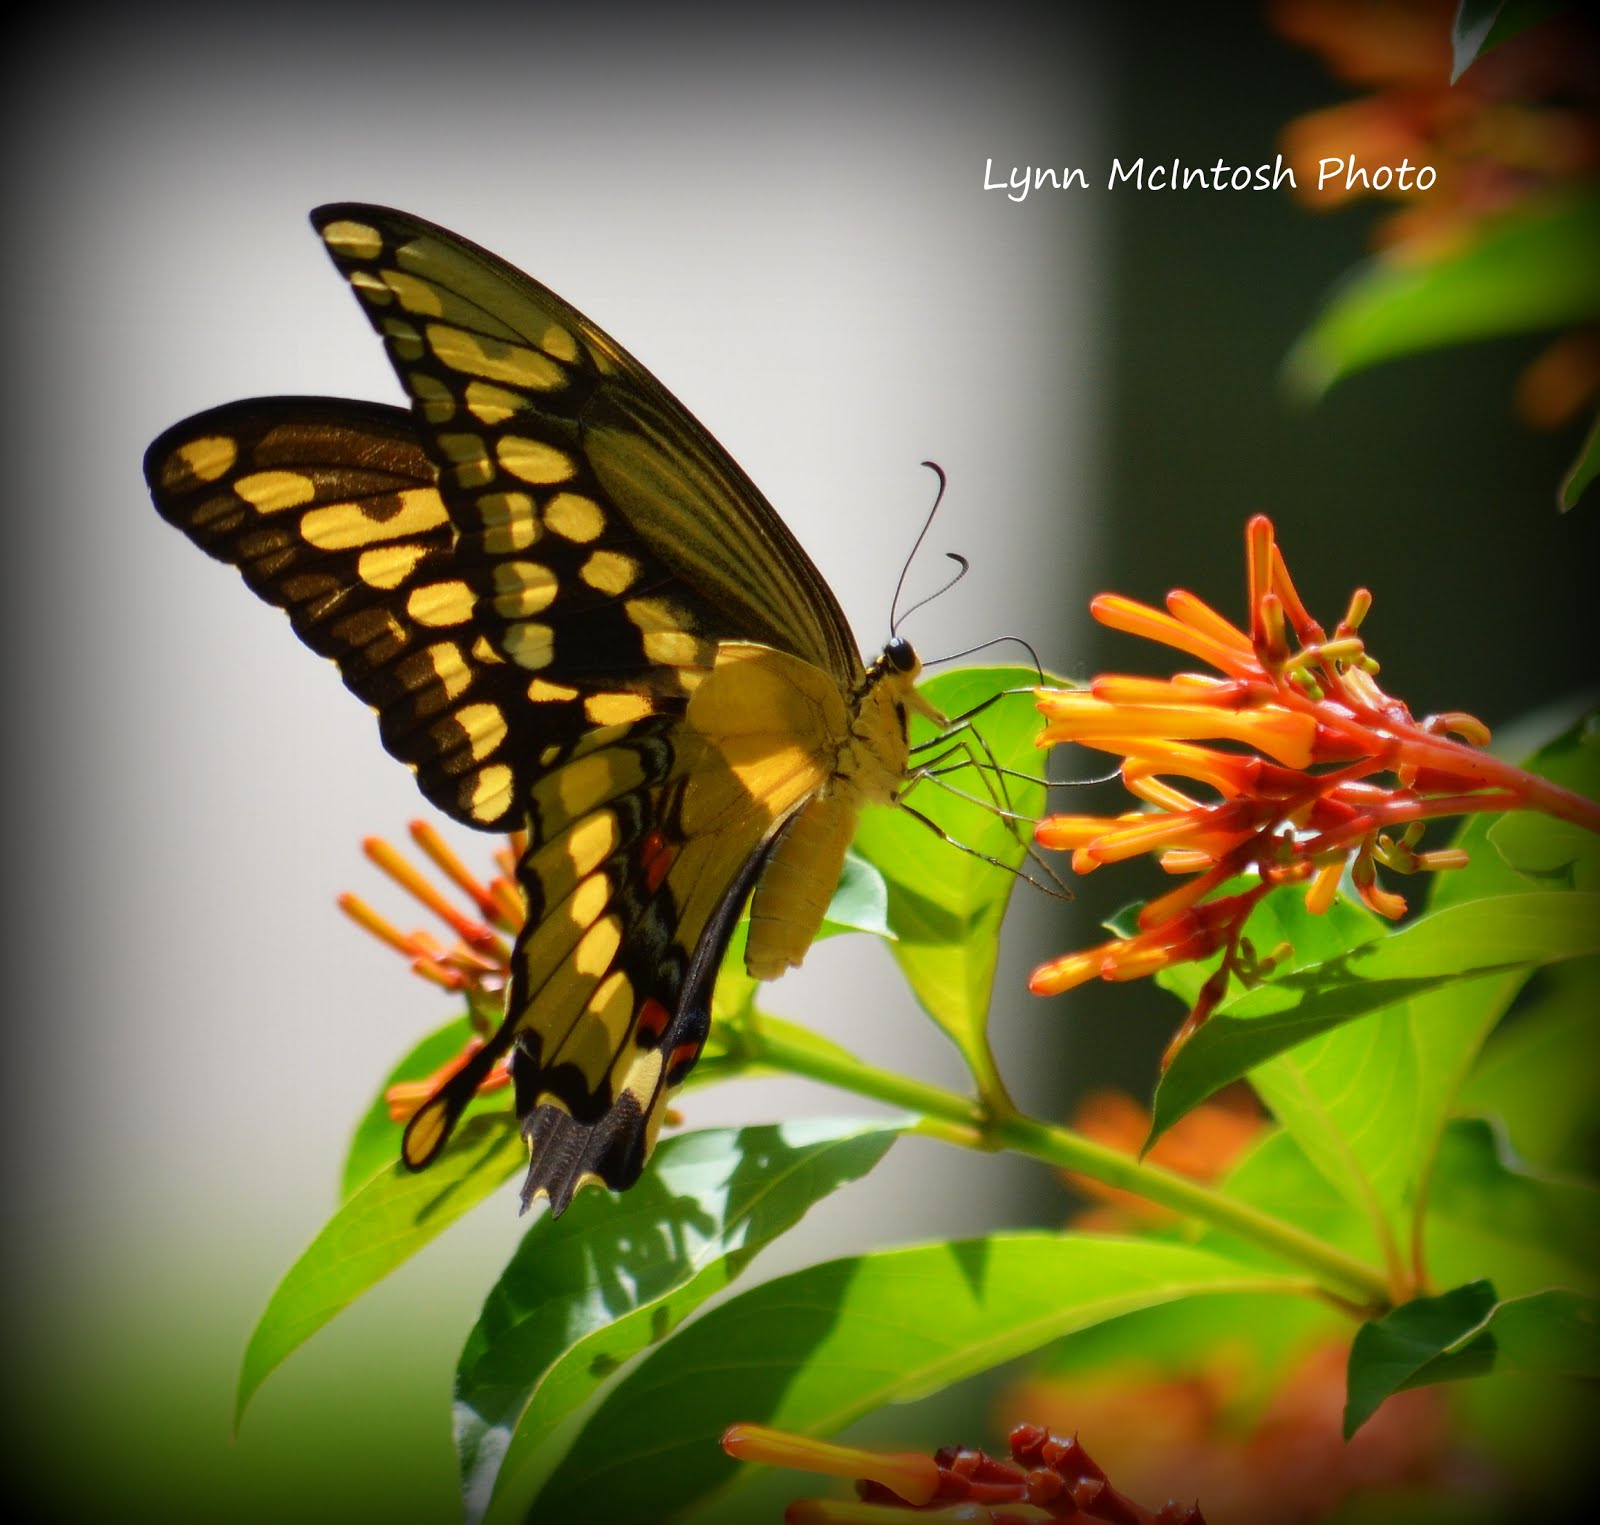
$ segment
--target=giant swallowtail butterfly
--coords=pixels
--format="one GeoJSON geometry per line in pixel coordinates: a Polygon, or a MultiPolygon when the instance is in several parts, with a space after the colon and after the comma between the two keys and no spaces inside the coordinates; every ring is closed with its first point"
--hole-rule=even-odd
{"type": "Polygon", "coordinates": [[[319,208],[311,221],[384,342],[411,409],[309,396],[238,401],[182,421],[151,444],[144,467],[157,510],[209,554],[232,565],[377,713],[383,746],[413,770],[424,796],[455,820],[480,829],[527,829],[518,875],[529,913],[514,952],[503,1025],[425,1104],[404,1132],[404,1163],[419,1170],[437,1155],[478,1084],[509,1050],[518,1115],[532,1154],[523,1204],[545,1195],[557,1213],[586,1182],[629,1187],[649,1156],[669,1094],[693,1066],[707,1034],[712,985],[742,905],[751,898],[748,972],[764,980],[799,962],[818,928],[863,805],[893,800],[906,778],[908,713],[934,714],[914,689],[919,660],[898,637],[865,669],[833,593],[773,509],[705,429],[625,350],[555,294],[469,241],[405,213],[349,203],[319,208]]]}

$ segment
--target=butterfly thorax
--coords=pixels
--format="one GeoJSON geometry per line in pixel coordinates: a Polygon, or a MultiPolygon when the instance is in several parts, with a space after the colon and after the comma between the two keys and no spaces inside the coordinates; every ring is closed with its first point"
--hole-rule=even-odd
{"type": "Polygon", "coordinates": [[[746,963],[751,976],[770,980],[800,962],[820,927],[863,807],[892,803],[906,776],[909,716],[918,712],[939,723],[943,719],[915,690],[920,665],[908,644],[896,639],[867,670],[848,698],[831,678],[806,662],[766,647],[728,642],[719,651],[715,674],[698,688],[688,707],[688,723],[726,763],[751,800],[761,800],[772,820],[767,859],[754,893],[746,963]]]}

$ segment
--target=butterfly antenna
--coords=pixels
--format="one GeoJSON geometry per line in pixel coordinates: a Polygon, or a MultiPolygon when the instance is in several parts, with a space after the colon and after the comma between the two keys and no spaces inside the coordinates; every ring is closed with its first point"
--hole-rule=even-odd
{"type": "Polygon", "coordinates": [[[970,564],[966,558],[958,553],[947,552],[945,556],[959,564],[959,570],[943,585],[914,604],[899,617],[902,621],[918,610],[950,590],[970,571],[970,564]]]}
{"type": "Polygon", "coordinates": [[[947,553],[962,566],[960,572],[935,594],[921,600],[903,615],[898,613],[898,605],[909,569],[924,541],[940,506],[947,486],[947,475],[935,461],[922,461],[922,465],[935,473],[938,483],[935,500],[902,567],[891,604],[890,635],[897,636],[899,623],[911,613],[920,608],[932,598],[946,591],[963,577],[968,567],[965,559],[952,553],[947,553]]]}
{"type": "Polygon", "coordinates": [[[922,667],[929,668],[956,660],[1004,643],[1013,643],[1019,645],[1029,654],[1038,677],[1040,686],[1047,686],[1040,660],[1034,647],[1024,638],[1014,635],[1005,635],[990,639],[964,649],[935,658],[923,660],[922,667]]]}

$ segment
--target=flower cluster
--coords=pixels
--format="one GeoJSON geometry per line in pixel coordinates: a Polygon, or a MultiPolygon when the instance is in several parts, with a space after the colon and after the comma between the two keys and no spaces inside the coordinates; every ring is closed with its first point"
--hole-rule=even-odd
{"type": "Polygon", "coordinates": [[[857,1500],[804,1499],[791,1504],[785,1514],[787,1525],[890,1525],[941,1519],[971,1525],[1042,1525],[1062,1519],[1113,1522],[1117,1525],[1205,1525],[1198,1507],[1170,1502],[1153,1513],[1117,1491],[1075,1438],[1063,1439],[1034,1424],[1019,1424],[1009,1433],[1010,1459],[995,1458],[976,1448],[942,1448],[932,1457],[918,1453],[878,1453],[748,1424],[732,1426],[723,1437],[723,1447],[733,1458],[857,1479],[857,1500]]]}
{"type": "Polygon", "coordinates": [[[1102,624],[1158,641],[1210,664],[1221,676],[1182,674],[1166,680],[1114,675],[1098,677],[1083,691],[1039,690],[1038,704],[1047,721],[1040,744],[1072,742],[1121,755],[1122,782],[1147,807],[1114,817],[1054,814],[1036,828],[1040,845],[1069,851],[1079,874],[1152,851],[1184,883],[1141,908],[1136,934],[1052,960],[1034,971],[1029,987],[1039,994],[1057,994],[1090,979],[1127,980],[1222,951],[1223,959],[1174,1042],[1179,1044],[1219,1003],[1232,977],[1254,980],[1279,954],[1259,958],[1240,936],[1254,906],[1274,886],[1302,884],[1308,910],[1325,912],[1346,876],[1365,905],[1389,919],[1405,913],[1405,900],[1378,882],[1378,866],[1403,874],[1461,866],[1460,850],[1418,850],[1427,819],[1530,807],[1600,830],[1600,807],[1482,752],[1488,731],[1467,714],[1441,714],[1418,721],[1376,682],[1378,667],[1357,633],[1372,599],[1358,589],[1331,638],[1307,612],[1289,575],[1270,520],[1258,515],[1247,526],[1248,634],[1186,591],[1170,593],[1165,613],[1117,595],[1099,595],[1090,608],[1102,624]],[[1211,799],[1188,792],[1175,779],[1211,792],[1211,799]]]}
{"type": "MultiPolygon", "coordinates": [[[[470,872],[431,825],[418,819],[410,824],[411,838],[452,887],[467,898],[467,912],[452,904],[447,891],[434,884],[387,841],[373,836],[363,840],[363,851],[374,864],[449,928],[455,940],[447,944],[425,929],[402,932],[353,893],[341,894],[337,904],[354,922],[408,960],[413,973],[434,984],[465,996],[477,1035],[443,1069],[423,1079],[395,1084],[384,1093],[392,1121],[405,1122],[480,1046],[501,1018],[502,993],[509,974],[510,948],[505,936],[515,938],[524,922],[524,905],[513,875],[525,845],[516,833],[494,855],[499,872],[485,884],[470,872]]],[[[502,1063],[480,1085],[480,1091],[502,1088],[510,1080],[502,1063]]]]}

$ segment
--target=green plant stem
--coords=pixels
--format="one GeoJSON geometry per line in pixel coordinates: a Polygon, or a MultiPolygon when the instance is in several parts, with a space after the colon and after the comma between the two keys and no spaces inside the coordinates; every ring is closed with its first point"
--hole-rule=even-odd
{"type": "Polygon", "coordinates": [[[908,1109],[944,1125],[940,1134],[978,1148],[1007,1149],[1126,1191],[1236,1235],[1312,1270],[1334,1296],[1370,1312],[1390,1305],[1390,1288],[1381,1272],[1301,1229],[1161,1167],[1139,1161],[1066,1128],[1019,1114],[992,1116],[975,1099],[831,1052],[793,1043],[780,1031],[767,1028],[754,1011],[746,1019],[742,1044],[745,1058],[908,1109]]]}

